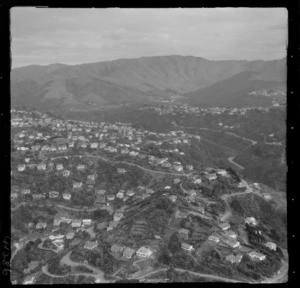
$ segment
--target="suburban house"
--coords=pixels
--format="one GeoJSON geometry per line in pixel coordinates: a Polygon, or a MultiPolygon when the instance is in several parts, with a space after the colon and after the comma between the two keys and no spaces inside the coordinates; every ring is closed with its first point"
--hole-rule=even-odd
{"type": "Polygon", "coordinates": [[[237,237],[237,234],[233,231],[232,230],[228,230],[227,232],[226,230],[226,236],[230,237],[234,239],[238,238],[237,237]]]}
{"type": "Polygon", "coordinates": [[[35,275],[28,275],[30,276],[26,276],[23,282],[24,285],[33,284],[35,279],[35,275]]]}
{"type": "Polygon", "coordinates": [[[118,221],[123,217],[123,213],[119,212],[116,212],[114,215],[113,219],[115,220],[113,221],[118,221]]]}
{"type": "Polygon", "coordinates": [[[74,182],[73,184],[73,188],[81,188],[83,184],[82,182],[74,182]]]}
{"type": "Polygon", "coordinates": [[[217,175],[214,173],[210,173],[212,174],[207,173],[205,176],[207,179],[211,181],[217,179],[217,175]]]}
{"type": "Polygon", "coordinates": [[[245,219],[245,223],[255,226],[257,225],[257,222],[255,218],[253,217],[248,217],[245,219]]]}
{"type": "Polygon", "coordinates": [[[187,218],[188,217],[188,213],[186,212],[182,212],[184,211],[177,210],[175,214],[175,218],[187,218]]]}
{"type": "Polygon", "coordinates": [[[224,222],[224,223],[219,224],[219,227],[224,231],[228,230],[230,228],[230,224],[228,222],[224,222]]]}
{"type": "Polygon", "coordinates": [[[30,189],[22,189],[21,192],[21,194],[26,195],[26,194],[30,194],[30,189]]]}
{"type": "Polygon", "coordinates": [[[63,165],[61,164],[57,164],[56,166],[56,170],[60,171],[64,169],[63,165]]]}
{"type": "Polygon", "coordinates": [[[105,204],[106,202],[106,197],[105,196],[97,195],[96,198],[95,203],[98,204],[105,204]]]}
{"type": "Polygon", "coordinates": [[[173,195],[169,196],[169,198],[172,202],[176,202],[177,198],[177,196],[176,195],[173,195]]]}
{"type": "Polygon", "coordinates": [[[240,254],[236,255],[230,254],[231,255],[227,255],[225,259],[233,264],[234,263],[240,263],[243,257],[244,256],[240,254]]]}
{"type": "Polygon", "coordinates": [[[95,241],[86,241],[84,245],[84,249],[92,250],[96,248],[98,246],[98,242],[97,240],[95,241]]]}
{"type": "Polygon", "coordinates": [[[37,168],[39,171],[46,170],[46,164],[39,164],[38,163],[37,168]]]}
{"type": "Polygon", "coordinates": [[[32,194],[32,198],[36,200],[38,200],[45,197],[44,196],[44,195],[39,193],[37,194],[32,194]]]}
{"type": "Polygon", "coordinates": [[[182,249],[190,252],[191,251],[194,249],[193,246],[186,243],[182,243],[181,246],[182,249]]]}
{"type": "Polygon", "coordinates": [[[235,240],[236,239],[230,238],[228,238],[224,240],[224,243],[232,247],[233,248],[238,248],[236,247],[240,246],[240,242],[235,240]]]}
{"type": "Polygon", "coordinates": [[[124,251],[123,252],[123,257],[128,258],[126,259],[131,259],[134,253],[135,253],[135,249],[129,248],[131,247],[126,247],[124,251]]]}
{"type": "Polygon", "coordinates": [[[63,176],[66,177],[68,177],[70,175],[70,171],[68,170],[64,170],[63,172],[63,176]]]}
{"type": "Polygon", "coordinates": [[[186,165],[186,169],[190,171],[194,170],[193,169],[193,166],[191,165],[186,165]]]}
{"type": "Polygon", "coordinates": [[[83,219],[82,222],[83,227],[84,226],[91,225],[92,220],[90,219],[83,219]]]}
{"type": "Polygon", "coordinates": [[[226,170],[220,169],[222,170],[217,171],[217,175],[218,174],[224,177],[228,177],[228,172],[226,170]]]}
{"type": "Polygon", "coordinates": [[[214,235],[210,235],[208,238],[208,240],[218,243],[220,242],[220,241],[219,237],[218,237],[214,235]]]}
{"type": "Polygon", "coordinates": [[[107,200],[111,201],[115,199],[115,195],[114,194],[110,194],[108,195],[107,196],[107,200]]]}
{"type": "Polygon", "coordinates": [[[177,184],[181,182],[181,180],[177,178],[175,179],[174,180],[174,184],[177,184]]]}
{"type": "Polygon", "coordinates": [[[85,170],[86,166],[84,164],[80,164],[77,166],[77,170],[81,171],[85,170]]]}
{"type": "Polygon", "coordinates": [[[117,172],[123,174],[121,173],[125,173],[127,171],[125,169],[121,168],[117,168],[117,172]]]}
{"type": "Polygon", "coordinates": [[[17,167],[18,171],[24,171],[26,167],[26,165],[24,164],[19,164],[17,167]]]}
{"type": "Polygon", "coordinates": [[[256,259],[261,261],[265,259],[267,257],[263,254],[258,252],[253,250],[253,251],[248,254],[251,259],[256,259]]]}
{"type": "Polygon", "coordinates": [[[11,199],[17,199],[18,198],[18,194],[16,192],[12,192],[14,193],[11,193],[11,199]]]}
{"type": "Polygon", "coordinates": [[[124,195],[124,193],[120,191],[116,194],[116,196],[117,198],[122,199],[124,195]]]}
{"type": "Polygon", "coordinates": [[[43,229],[41,228],[45,229],[47,227],[47,223],[43,222],[38,222],[36,225],[36,229],[43,229]]]}
{"type": "Polygon", "coordinates": [[[272,250],[276,250],[277,249],[277,245],[275,243],[271,242],[267,242],[266,244],[265,242],[265,246],[272,250]]]}
{"type": "Polygon", "coordinates": [[[150,249],[143,246],[144,247],[140,247],[136,252],[137,257],[144,258],[146,258],[150,257],[153,253],[154,252],[150,249]]]}
{"type": "Polygon", "coordinates": [[[82,227],[81,226],[82,221],[79,219],[75,219],[74,221],[73,219],[71,226],[74,228],[82,227]]]}
{"type": "Polygon", "coordinates": [[[98,195],[105,195],[106,191],[107,190],[101,189],[95,189],[95,194],[98,195]]]}
{"type": "Polygon", "coordinates": [[[63,198],[63,199],[68,200],[72,199],[71,198],[71,194],[69,193],[64,193],[62,194],[63,198]]]}
{"type": "Polygon", "coordinates": [[[178,230],[179,237],[184,238],[182,239],[188,240],[189,234],[189,230],[182,228],[178,230]]]}
{"type": "Polygon", "coordinates": [[[50,191],[49,194],[49,198],[55,198],[59,197],[59,192],[55,191],[50,191]]]}
{"type": "Polygon", "coordinates": [[[111,252],[116,253],[121,253],[125,248],[125,247],[120,245],[114,244],[111,246],[111,252]]]}
{"type": "Polygon", "coordinates": [[[183,170],[183,166],[181,165],[173,165],[173,168],[178,172],[182,172],[183,170]]]}

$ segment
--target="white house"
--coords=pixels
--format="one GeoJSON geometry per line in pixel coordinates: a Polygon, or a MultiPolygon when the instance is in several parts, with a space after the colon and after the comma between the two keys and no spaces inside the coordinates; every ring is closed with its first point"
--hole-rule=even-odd
{"type": "Polygon", "coordinates": [[[71,194],[69,193],[64,193],[62,194],[63,198],[63,199],[68,200],[72,199],[71,198],[71,194]]]}
{"type": "Polygon", "coordinates": [[[275,243],[271,242],[267,242],[266,244],[265,242],[265,246],[272,250],[276,250],[277,249],[277,245],[275,243]]]}
{"type": "Polygon", "coordinates": [[[218,243],[220,242],[220,241],[219,237],[218,237],[214,235],[210,235],[208,238],[208,240],[218,243]]]}
{"type": "Polygon", "coordinates": [[[141,258],[149,258],[153,253],[154,252],[150,249],[143,246],[144,247],[140,247],[136,252],[136,255],[141,258]]]}
{"type": "Polygon", "coordinates": [[[193,246],[186,243],[182,243],[181,246],[182,249],[190,252],[191,251],[194,249],[193,246]]]}
{"type": "Polygon", "coordinates": [[[249,255],[251,259],[257,259],[261,261],[265,259],[267,257],[263,254],[258,252],[253,250],[253,251],[248,254],[249,255]]]}
{"type": "Polygon", "coordinates": [[[20,172],[25,170],[26,166],[25,164],[19,164],[17,167],[18,171],[20,171],[20,172]]]}
{"type": "Polygon", "coordinates": [[[245,219],[245,223],[250,224],[254,226],[258,225],[257,224],[257,222],[255,218],[253,217],[248,217],[245,219]]]}

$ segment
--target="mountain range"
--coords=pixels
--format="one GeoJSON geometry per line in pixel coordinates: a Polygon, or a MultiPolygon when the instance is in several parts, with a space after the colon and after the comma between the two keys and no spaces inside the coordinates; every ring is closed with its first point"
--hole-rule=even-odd
{"type": "Polygon", "coordinates": [[[264,89],[279,89],[285,91],[286,73],[286,58],[269,61],[253,61],[239,60],[211,61],[200,57],[171,55],[167,56],[145,57],[133,59],[123,59],[105,62],[81,64],[77,65],[51,64],[46,66],[34,65],[13,69],[11,73],[11,106],[27,106],[37,108],[82,108],[90,105],[97,106],[158,101],[173,95],[179,95],[181,101],[194,105],[215,106],[262,106],[270,104],[270,98],[261,96],[253,97],[253,91],[264,89]]]}

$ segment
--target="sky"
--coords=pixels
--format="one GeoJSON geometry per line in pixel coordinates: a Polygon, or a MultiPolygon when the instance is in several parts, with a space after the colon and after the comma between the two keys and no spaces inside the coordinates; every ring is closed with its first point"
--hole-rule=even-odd
{"type": "Polygon", "coordinates": [[[11,9],[11,48],[12,68],[35,64],[46,65],[54,63],[73,64],[106,61],[125,58],[136,58],[148,56],[176,55],[201,57],[211,60],[271,60],[286,57],[287,41],[287,26],[288,14],[286,8],[186,8],[164,9],[125,9],[121,8],[87,9],[53,8],[17,7],[11,9]]]}

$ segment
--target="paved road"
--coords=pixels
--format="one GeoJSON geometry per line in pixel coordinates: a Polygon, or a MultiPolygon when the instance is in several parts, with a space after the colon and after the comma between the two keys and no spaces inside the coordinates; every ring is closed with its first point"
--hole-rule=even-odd
{"type": "Polygon", "coordinates": [[[246,168],[237,163],[233,160],[235,157],[228,157],[228,159],[227,157],[228,161],[238,167],[239,169],[243,170],[246,168]]]}

